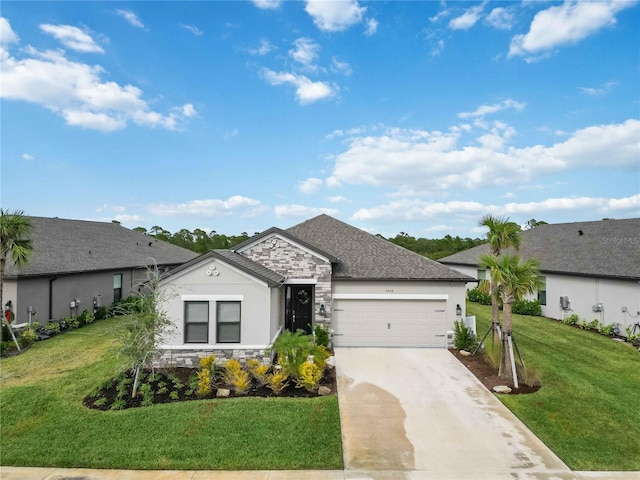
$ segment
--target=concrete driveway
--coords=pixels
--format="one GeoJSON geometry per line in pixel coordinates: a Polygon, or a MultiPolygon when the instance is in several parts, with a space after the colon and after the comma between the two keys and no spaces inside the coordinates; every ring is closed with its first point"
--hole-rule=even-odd
{"type": "Polygon", "coordinates": [[[346,478],[417,479],[556,478],[565,479],[575,478],[575,474],[504,406],[445,349],[365,348],[335,348],[346,478]]]}

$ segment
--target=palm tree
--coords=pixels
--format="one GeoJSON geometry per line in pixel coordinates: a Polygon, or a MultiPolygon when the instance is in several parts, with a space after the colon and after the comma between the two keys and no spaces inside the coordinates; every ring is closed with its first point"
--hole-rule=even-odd
{"type": "MultiPolygon", "coordinates": [[[[3,290],[6,262],[9,255],[14,263],[19,267],[27,264],[32,253],[33,249],[32,243],[30,237],[32,227],[29,218],[25,216],[23,211],[17,210],[10,213],[0,208],[0,305],[4,305],[3,300],[3,290]]],[[[19,346],[10,327],[9,328],[10,332],[19,351],[19,346]]]]}
{"type": "MultiPolygon", "coordinates": [[[[497,217],[489,214],[482,217],[479,222],[479,226],[483,226],[488,228],[487,237],[490,253],[494,257],[499,257],[502,250],[511,247],[518,250],[520,245],[520,226],[514,222],[510,222],[508,217],[497,217]]],[[[491,281],[490,289],[492,305],[492,327],[494,334],[494,341],[499,329],[499,316],[498,285],[491,281]]]]}
{"type": "Polygon", "coordinates": [[[503,302],[502,356],[499,377],[513,380],[517,389],[517,374],[514,378],[514,365],[512,329],[512,307],[515,302],[522,299],[527,295],[535,293],[542,285],[538,270],[539,264],[538,260],[534,258],[523,261],[519,255],[506,255],[499,257],[484,254],[481,258],[481,265],[491,269],[492,284],[497,285],[503,302]]]}

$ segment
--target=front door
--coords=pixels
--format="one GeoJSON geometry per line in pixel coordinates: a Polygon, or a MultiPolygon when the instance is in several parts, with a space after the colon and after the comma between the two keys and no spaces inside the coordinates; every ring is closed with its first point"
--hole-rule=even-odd
{"type": "Polygon", "coordinates": [[[287,285],[285,295],[285,328],[290,331],[294,332],[298,330],[304,330],[306,334],[311,334],[312,330],[313,315],[314,297],[313,285],[287,285]]]}

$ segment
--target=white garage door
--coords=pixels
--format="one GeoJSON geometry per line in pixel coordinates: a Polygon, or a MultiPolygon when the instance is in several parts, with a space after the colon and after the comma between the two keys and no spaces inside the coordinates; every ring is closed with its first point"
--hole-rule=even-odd
{"type": "Polygon", "coordinates": [[[334,301],[333,316],[334,346],[397,347],[446,347],[446,334],[448,327],[446,316],[446,301],[436,300],[384,300],[340,299],[334,301]]]}

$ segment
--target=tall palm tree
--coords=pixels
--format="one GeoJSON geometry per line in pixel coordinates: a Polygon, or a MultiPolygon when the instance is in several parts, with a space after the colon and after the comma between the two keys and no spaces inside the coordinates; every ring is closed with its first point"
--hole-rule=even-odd
{"type": "MultiPolygon", "coordinates": [[[[488,214],[482,217],[479,222],[479,226],[483,226],[488,228],[487,237],[490,253],[494,257],[499,257],[502,250],[511,247],[518,250],[520,245],[520,227],[517,223],[509,221],[509,217],[499,217],[488,214]]],[[[497,335],[499,323],[498,285],[491,281],[490,289],[492,305],[492,327],[495,336],[497,335]]]]}
{"type": "Polygon", "coordinates": [[[513,377],[512,322],[512,307],[515,302],[522,299],[527,295],[535,293],[543,284],[539,276],[539,261],[534,258],[523,261],[519,255],[505,255],[498,257],[491,255],[482,255],[480,264],[491,269],[492,283],[497,285],[503,302],[502,356],[499,374],[501,378],[512,379],[517,385],[517,378],[513,377]]]}
{"type": "Polygon", "coordinates": [[[4,305],[2,297],[6,263],[9,255],[12,261],[18,266],[23,266],[27,264],[33,251],[33,248],[30,236],[32,228],[30,220],[21,209],[11,212],[0,209],[0,305],[4,305]]]}
{"type": "MultiPolygon", "coordinates": [[[[31,224],[29,218],[25,216],[23,211],[18,210],[11,212],[7,212],[0,208],[0,306],[4,306],[3,297],[3,291],[5,270],[7,258],[10,253],[11,259],[17,266],[26,265],[32,253],[33,249],[30,237],[31,231],[31,224]]],[[[19,352],[20,347],[10,326],[7,325],[12,338],[19,352]]],[[[4,312],[2,312],[2,322],[5,322],[4,312]]]]}

